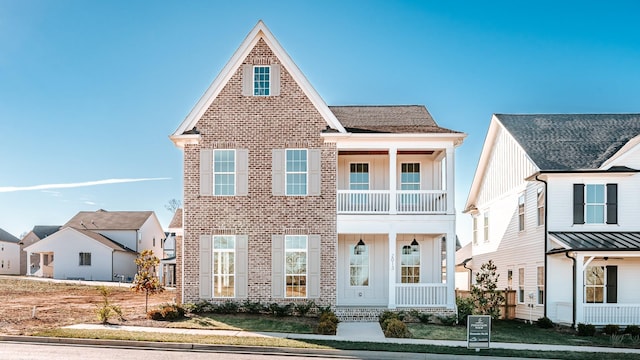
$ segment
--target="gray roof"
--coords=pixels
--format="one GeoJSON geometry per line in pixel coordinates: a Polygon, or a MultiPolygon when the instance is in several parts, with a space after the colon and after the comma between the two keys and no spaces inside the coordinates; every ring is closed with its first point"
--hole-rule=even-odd
{"type": "Polygon", "coordinates": [[[640,232],[548,232],[552,237],[563,243],[572,250],[629,250],[640,251],[640,232]]]}
{"type": "Polygon", "coordinates": [[[424,105],[390,105],[388,106],[329,106],[330,109],[348,132],[355,133],[460,133],[460,132],[440,127],[436,123],[424,105]]]}
{"type": "Polygon", "coordinates": [[[0,241],[15,243],[17,243],[21,240],[4,230],[0,228],[0,241]]]}
{"type": "Polygon", "coordinates": [[[597,169],[608,159],[618,151],[631,139],[640,135],[640,114],[535,114],[525,115],[503,114],[494,114],[497,118],[520,144],[540,170],[590,170],[597,169]]]}
{"type": "Polygon", "coordinates": [[[117,251],[134,252],[135,254],[135,251],[105,236],[95,232],[86,230],[78,229],[73,230],[80,232],[86,236],[91,238],[112,249],[117,251]]]}
{"type": "Polygon", "coordinates": [[[77,229],[98,230],[139,230],[142,226],[153,213],[152,211],[113,211],[100,210],[93,212],[79,212],[62,227],[72,227],[77,229]]]}
{"type": "Polygon", "coordinates": [[[32,231],[39,239],[43,239],[48,236],[58,231],[61,227],[60,225],[48,226],[44,225],[41,225],[33,227],[32,231]]]}

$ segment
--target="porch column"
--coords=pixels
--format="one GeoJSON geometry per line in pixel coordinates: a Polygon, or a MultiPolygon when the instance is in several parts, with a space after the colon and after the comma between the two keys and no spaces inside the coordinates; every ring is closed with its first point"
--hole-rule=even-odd
{"type": "Polygon", "coordinates": [[[395,230],[391,230],[388,235],[388,242],[389,246],[388,250],[389,256],[389,262],[388,285],[389,290],[388,303],[388,308],[392,309],[396,309],[396,263],[397,265],[396,256],[396,234],[395,230]]]}
{"type": "MultiPolygon", "coordinates": [[[[396,214],[397,210],[396,201],[397,197],[396,192],[397,194],[397,148],[389,148],[389,187],[390,193],[389,214],[396,214]]],[[[394,243],[395,241],[395,235],[394,237],[394,243]]]]}
{"type": "Polygon", "coordinates": [[[447,296],[447,308],[455,308],[456,303],[455,302],[455,252],[456,236],[455,231],[446,233],[446,274],[447,296]]]}
{"type": "Polygon", "coordinates": [[[454,215],[455,213],[455,197],[454,199],[455,190],[455,163],[454,159],[455,155],[454,148],[450,146],[446,148],[446,155],[445,159],[446,163],[446,175],[445,173],[446,179],[445,178],[446,186],[446,192],[447,206],[446,213],[454,215]]]}
{"type": "Polygon", "coordinates": [[[26,273],[25,275],[27,276],[31,276],[31,253],[27,252],[27,256],[26,273]]]}
{"type": "Polygon", "coordinates": [[[42,278],[43,276],[44,278],[44,253],[39,253],[40,260],[39,265],[39,270],[42,278]]]}
{"type": "Polygon", "coordinates": [[[576,277],[575,281],[576,287],[576,298],[574,299],[575,303],[576,311],[576,319],[574,319],[577,327],[578,323],[584,322],[584,313],[583,309],[584,299],[584,271],[585,267],[584,264],[585,256],[579,253],[576,256],[576,277]]]}

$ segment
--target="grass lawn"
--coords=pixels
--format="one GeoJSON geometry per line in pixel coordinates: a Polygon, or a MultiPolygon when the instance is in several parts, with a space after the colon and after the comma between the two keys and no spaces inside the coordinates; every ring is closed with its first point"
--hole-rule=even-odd
{"type": "Polygon", "coordinates": [[[289,317],[276,317],[264,315],[244,314],[191,314],[190,318],[170,323],[168,327],[177,328],[208,329],[217,329],[240,330],[263,332],[274,332],[291,333],[312,334],[317,324],[317,318],[299,317],[287,316],[289,317]]]}

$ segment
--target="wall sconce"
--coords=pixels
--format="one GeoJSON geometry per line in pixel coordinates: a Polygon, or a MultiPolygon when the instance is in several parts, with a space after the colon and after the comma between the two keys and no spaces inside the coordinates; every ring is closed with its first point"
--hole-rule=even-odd
{"type": "Polygon", "coordinates": [[[365,244],[361,238],[360,239],[359,241],[354,248],[354,253],[357,255],[359,255],[363,253],[364,251],[365,244]]]}
{"type": "Polygon", "coordinates": [[[410,245],[413,252],[418,252],[419,250],[419,244],[415,238],[414,238],[410,245]]]}

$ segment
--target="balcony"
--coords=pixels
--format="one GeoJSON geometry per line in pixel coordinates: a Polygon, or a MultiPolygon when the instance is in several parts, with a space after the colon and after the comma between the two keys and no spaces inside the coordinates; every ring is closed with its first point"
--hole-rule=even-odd
{"type": "Polygon", "coordinates": [[[337,190],[337,210],[338,214],[447,214],[447,192],[444,190],[398,190],[394,191],[386,190],[337,190]]]}

